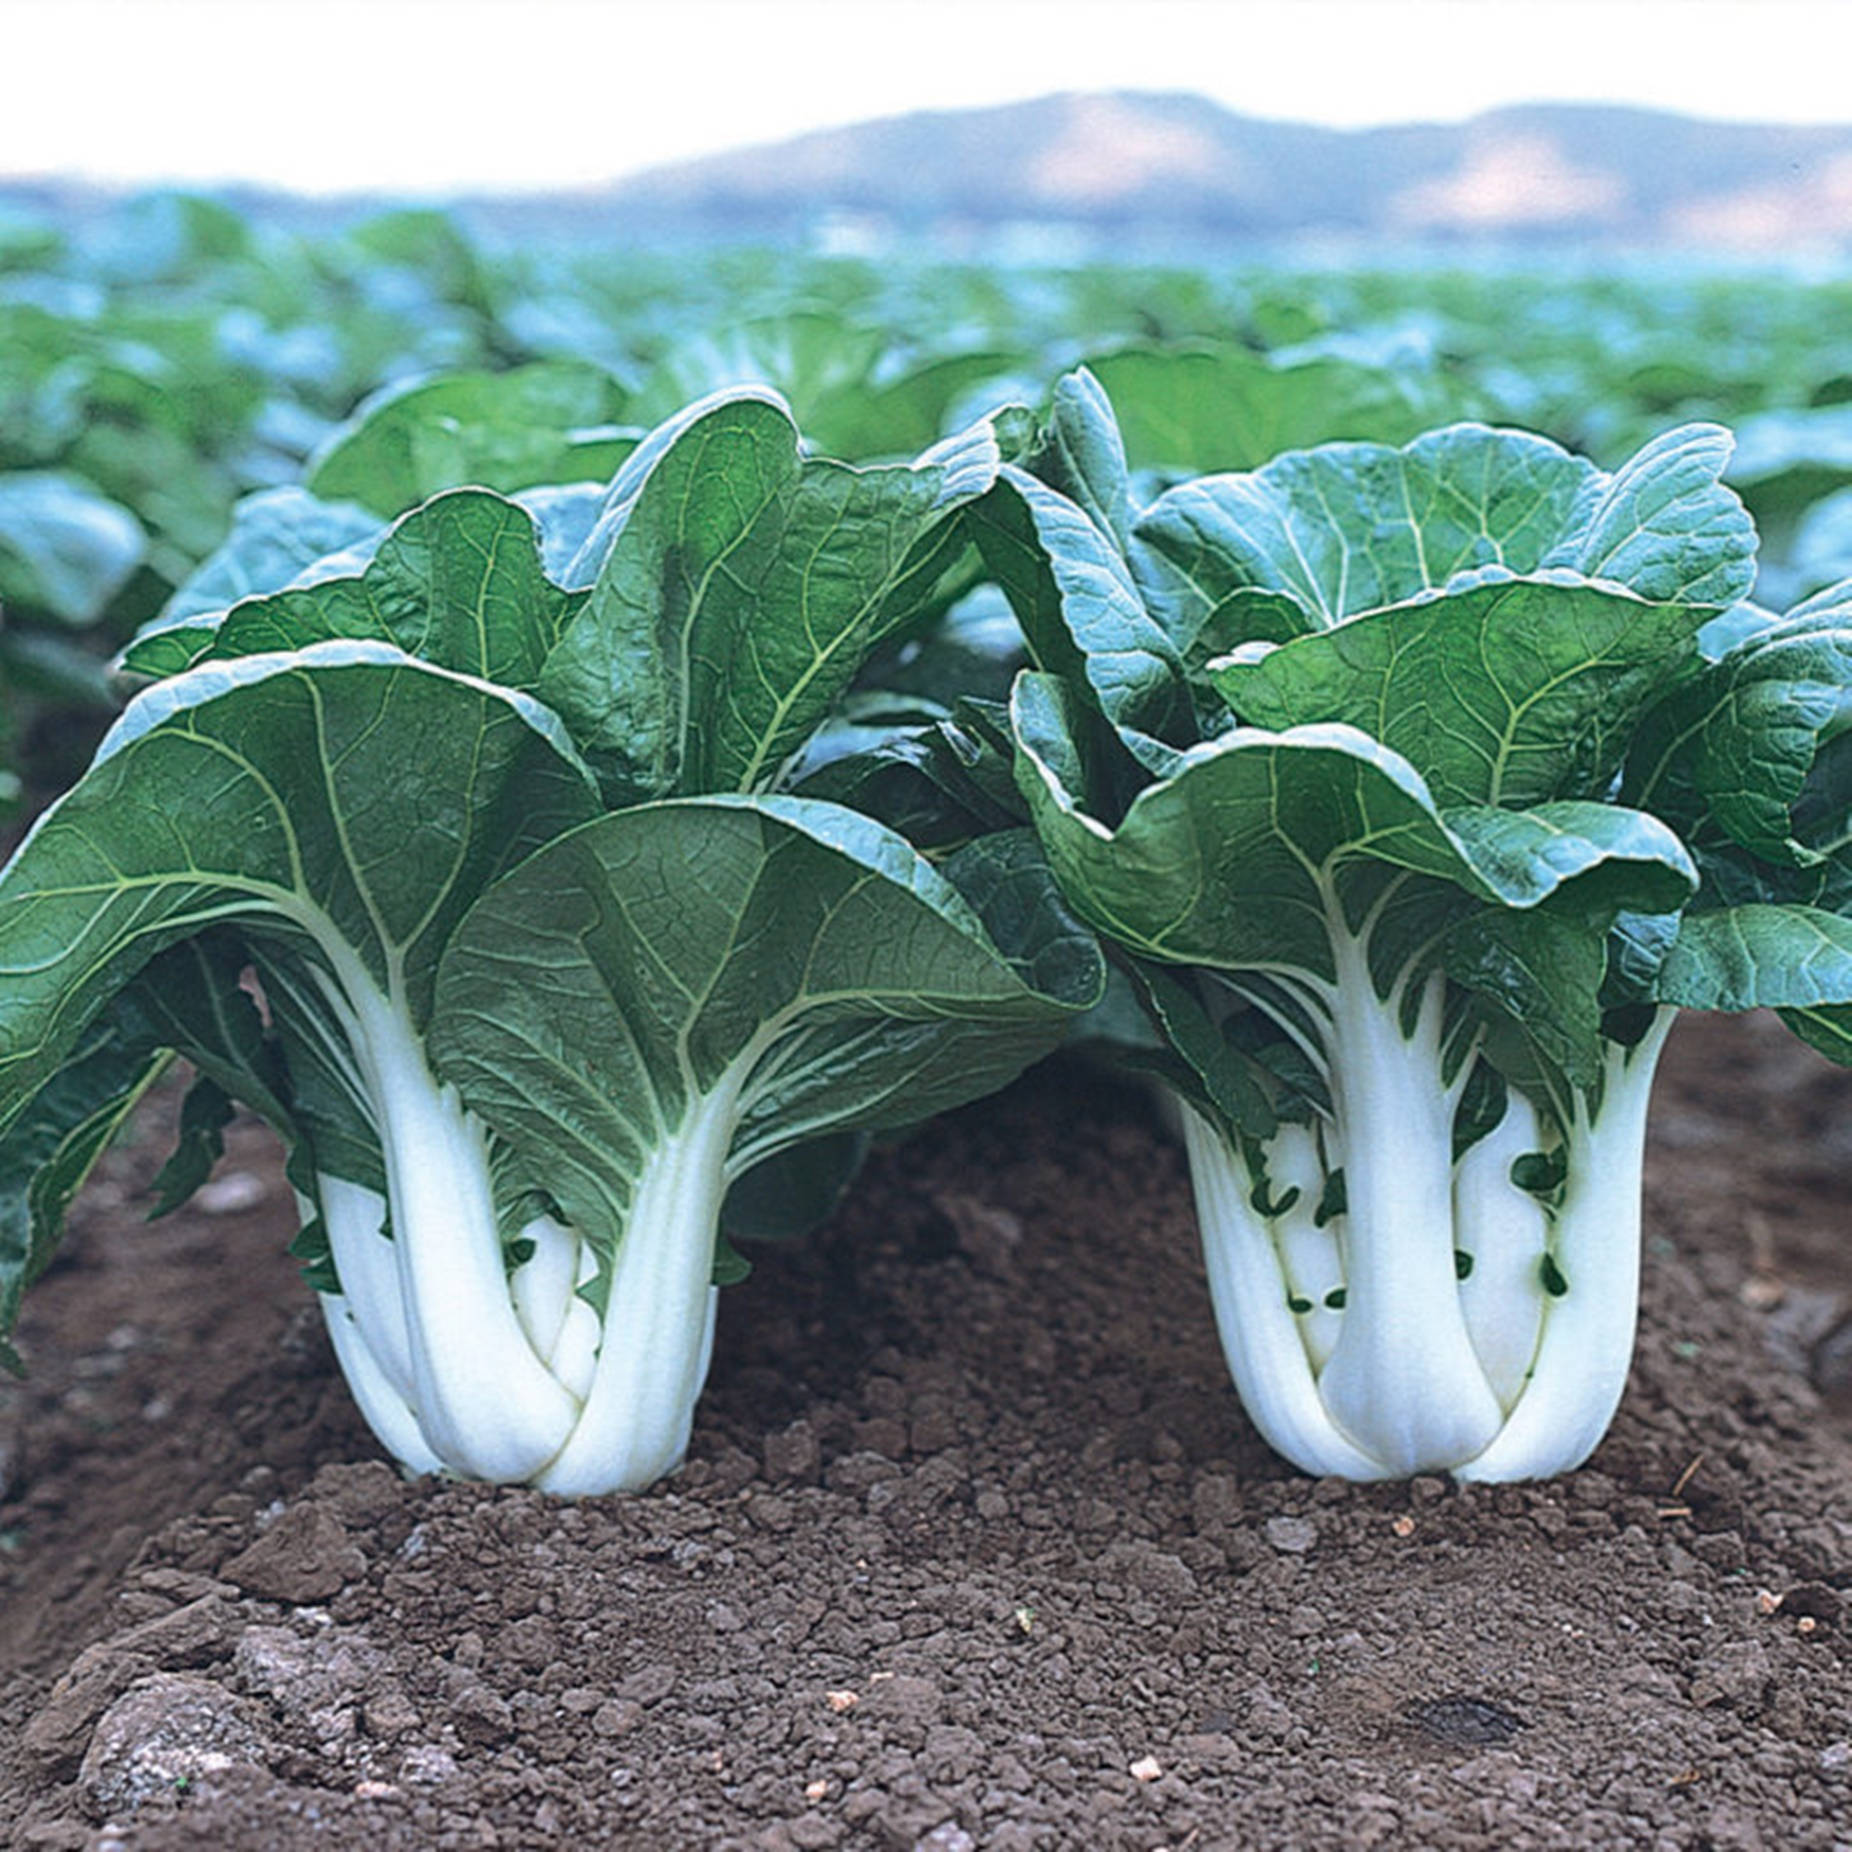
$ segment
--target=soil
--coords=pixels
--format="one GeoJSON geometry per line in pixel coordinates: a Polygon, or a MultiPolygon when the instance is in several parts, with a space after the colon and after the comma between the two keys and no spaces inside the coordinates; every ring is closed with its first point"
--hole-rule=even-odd
{"type": "Polygon", "coordinates": [[[1195,1254],[1184,1166],[1133,1095],[1053,1072],[882,1153],[821,1238],[761,1254],[752,1280],[725,1296],[716,1364],[685,1470],[645,1497],[578,1502],[397,1476],[354,1415],[285,1246],[290,1202],[264,1135],[243,1125],[205,1202],[151,1227],[139,1220],[156,1141],[115,1150],[75,1213],[67,1254],[32,1294],[20,1336],[34,1373],[0,1392],[0,1823],[32,1848],[615,1847],[936,1852],[1325,1847],[1852,1848],[1852,1431],[1851,1085],[1765,1020],[1682,1024],[1660,1085],[1649,1170],[1643,1340],[1621,1415],[1587,1470],[1544,1486],[1458,1489],[1436,1478],[1371,1489],[1303,1478],[1260,1445],[1227,1387],[1195,1254]]]}

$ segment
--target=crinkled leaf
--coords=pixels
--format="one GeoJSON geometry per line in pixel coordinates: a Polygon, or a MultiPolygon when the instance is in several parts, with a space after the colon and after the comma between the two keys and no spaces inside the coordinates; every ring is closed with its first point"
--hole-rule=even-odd
{"type": "Polygon", "coordinates": [[[1210,679],[1242,722],[1275,730],[1339,720],[1367,732],[1417,765],[1442,803],[1520,804],[1603,793],[1613,780],[1642,707],[1662,684],[1668,665],[1690,650],[1697,615],[1684,606],[1651,603],[1585,580],[1491,579],[1428,602],[1376,610],[1254,656],[1213,665],[1210,679]]]}
{"type": "Polygon", "coordinates": [[[995,480],[996,448],[983,428],[904,467],[858,470],[803,458],[796,428],[779,404],[759,396],[729,395],[707,402],[648,440],[613,486],[611,504],[569,575],[576,582],[593,559],[599,563],[584,608],[554,651],[540,683],[542,696],[563,715],[619,802],[676,792],[760,789],[771,784],[844,692],[869,652],[926,607],[965,543],[956,512],[995,480]]]}
{"type": "Polygon", "coordinates": [[[1165,629],[1148,612],[1126,561],[1111,538],[1078,505],[1014,466],[1005,466],[995,489],[971,512],[971,528],[989,568],[1008,594],[1036,665],[1087,689],[1099,712],[1148,771],[1164,772],[1175,762],[1174,742],[1188,737],[1192,715],[1180,659],[1165,629]]]}
{"type": "Polygon", "coordinates": [[[1623,795],[1664,815],[1708,846],[1719,831],[1757,860],[1801,869],[1814,865],[1845,842],[1852,802],[1840,751],[1831,750],[1852,731],[1852,604],[1828,596],[1809,601],[1786,617],[1755,626],[1696,678],[1688,678],[1649,715],[1628,767],[1623,795]]]}
{"type": "Polygon", "coordinates": [[[1615,1011],[1649,1004],[1667,953],[1678,935],[1680,920],[1676,913],[1641,913],[1625,911],[1617,915],[1609,934],[1607,964],[1601,996],[1602,1008],[1615,1011]]]}
{"type": "MultiPolygon", "coordinates": [[[[166,636],[169,643],[211,630],[199,660],[235,658],[292,650],[336,638],[386,642],[438,667],[526,692],[535,688],[548,654],[583,600],[558,588],[543,573],[535,519],[521,507],[486,490],[459,490],[438,496],[393,525],[364,569],[246,600],[216,618],[208,616],[166,636]]],[[[123,666],[137,668],[144,659],[133,645],[123,666]]]]}
{"type": "Polygon", "coordinates": [[[157,620],[143,627],[123,654],[121,665],[126,672],[156,677],[177,673],[189,666],[209,644],[219,616],[244,599],[283,590],[317,562],[368,540],[382,532],[379,517],[351,503],[324,501],[298,486],[285,486],[250,495],[235,507],[231,534],[174,593],[157,620]]]}
{"type": "Polygon", "coordinates": [[[1754,581],[1755,531],[1740,501],[1720,484],[1735,442],[1728,431],[1716,425],[1692,424],[1658,435],[1604,481],[1583,519],[1566,532],[1542,565],[1567,569],[1601,581],[1623,584],[1647,600],[1724,610],[1748,596],[1754,581]]]}
{"type": "Polygon", "coordinates": [[[1525,913],[1478,908],[1449,933],[1442,961],[1448,977],[1490,1005],[1498,1017],[1520,1025],[1539,1057],[1573,1086],[1587,1090],[1599,1084],[1601,1073],[1601,990],[1605,967],[1603,935],[1577,920],[1565,919],[1546,907],[1525,913]]]}
{"type": "Polygon", "coordinates": [[[1245,585],[1280,592],[1297,600],[1321,627],[1445,589],[1456,576],[1495,567],[1522,578],[1553,568],[1626,585],[1653,602],[1721,609],[1746,596],[1753,580],[1754,531],[1738,500],[1715,480],[1729,452],[1726,432],[1695,425],[1657,439],[1612,477],[1540,437],[1465,423],[1426,434],[1398,451],[1378,444],[1337,444],[1280,457],[1250,475],[1214,476],[1173,488],[1140,517],[1136,534],[1185,574],[1209,607],[1245,585]]]}

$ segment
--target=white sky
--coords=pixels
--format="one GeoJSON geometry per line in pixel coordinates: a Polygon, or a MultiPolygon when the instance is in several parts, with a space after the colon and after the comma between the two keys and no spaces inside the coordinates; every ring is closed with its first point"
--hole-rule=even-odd
{"type": "Polygon", "coordinates": [[[500,190],[596,183],[663,162],[913,109],[976,106],[1073,89],[1195,89],[1245,113],[1342,125],[1462,118],[1501,103],[1543,100],[1628,101],[1716,118],[1827,123],[1852,122],[1852,0],[668,0],[0,0],[0,176],[67,174],[112,181],[261,181],[310,192],[500,190]]]}

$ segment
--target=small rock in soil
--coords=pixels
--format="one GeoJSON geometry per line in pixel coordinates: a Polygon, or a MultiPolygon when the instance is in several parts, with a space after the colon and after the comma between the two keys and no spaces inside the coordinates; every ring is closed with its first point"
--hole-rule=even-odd
{"type": "Polygon", "coordinates": [[[674,1668],[661,1664],[643,1666],[625,1678],[617,1687],[614,1695],[621,1700],[628,1700],[642,1706],[653,1705],[663,1700],[675,1689],[678,1681],[674,1668]]]}
{"type": "Polygon", "coordinates": [[[1767,1651],[1758,1640],[1729,1642],[1699,1661],[1691,1681],[1690,1698],[1700,1709],[1721,1704],[1746,1715],[1759,1711],[1767,1695],[1772,1673],[1767,1651]]]}
{"type": "Polygon", "coordinates": [[[1779,1602],[1779,1611],[1786,1616],[1811,1619],[1823,1625],[1836,1628],[1843,1623],[1847,1599],[1837,1590],[1820,1582],[1804,1582],[1786,1591],[1779,1602]]]}
{"type": "Polygon", "coordinates": [[[266,1200],[267,1188],[262,1178],[249,1171],[233,1170],[211,1180],[196,1191],[190,1200],[190,1207],[207,1216],[220,1216],[246,1213],[258,1207],[266,1200]]]}
{"type": "Polygon", "coordinates": [[[1414,1702],[1405,1707],[1404,1715],[1425,1735],[1435,1741],[1452,1746],[1485,1746],[1505,1743],[1526,1727],[1524,1720],[1496,1702],[1465,1696],[1451,1696],[1435,1700],[1414,1702]]]}
{"type": "Polygon", "coordinates": [[[83,1651],[55,1684],[46,1703],[29,1722],[23,1734],[23,1747],[51,1775],[62,1779],[77,1767],[99,1716],[138,1678],[154,1670],[153,1662],[116,1651],[109,1643],[99,1643],[83,1651]]]}
{"type": "Polygon", "coordinates": [[[99,1821],[129,1813],[157,1795],[182,1792],[196,1780],[240,1766],[264,1767],[273,1751],[248,1704],[216,1684],[193,1674],[155,1674],[133,1686],[101,1717],[78,1775],[80,1796],[92,1818],[99,1821]]]}
{"type": "Polygon", "coordinates": [[[367,1698],[363,1708],[363,1720],[368,1734],[381,1739],[389,1739],[410,1733],[420,1727],[421,1717],[404,1692],[395,1686],[389,1687],[367,1698]]]}
{"type": "Polygon", "coordinates": [[[871,1684],[860,1706],[865,1715],[899,1720],[919,1724],[928,1724],[937,1721],[943,1706],[943,1697],[939,1686],[931,1680],[913,1676],[897,1675],[871,1684]]]}
{"type": "Polygon", "coordinates": [[[317,1503],[292,1506],[252,1545],[223,1566],[223,1577],[249,1593],[298,1606],[323,1601],[366,1573],[366,1559],[333,1512],[317,1503]]]}
{"type": "Polygon", "coordinates": [[[1317,1527],[1311,1520],[1292,1516],[1278,1516],[1266,1520],[1265,1531],[1268,1542],[1279,1552],[1293,1554],[1302,1554],[1311,1550],[1317,1541],[1317,1527]]]}
{"type": "Polygon", "coordinates": [[[514,1731],[513,1713],[507,1701],[473,1674],[457,1667],[445,1681],[445,1715],[463,1741],[478,1747],[492,1747],[506,1740],[514,1731]]]}
{"type": "Polygon", "coordinates": [[[381,1460],[326,1465],[318,1472],[309,1490],[314,1500],[332,1510],[345,1524],[364,1525],[375,1522],[399,1506],[403,1488],[399,1474],[381,1460]]]}
{"type": "Polygon", "coordinates": [[[763,1445],[764,1466],[767,1478],[775,1483],[790,1481],[809,1483],[816,1481],[821,1467],[821,1447],[815,1430],[808,1420],[798,1420],[779,1432],[766,1435],[763,1445]]]}
{"type": "Polygon", "coordinates": [[[915,1842],[914,1852],[976,1852],[976,1841],[965,1829],[953,1822],[946,1822],[915,1842]]]}
{"type": "Polygon", "coordinates": [[[1101,1574],[1108,1580],[1122,1583],[1141,1592],[1172,1601],[1185,1601],[1196,1594],[1197,1584],[1194,1574],[1179,1557],[1142,1542],[1113,1544],[1102,1554],[1099,1564],[1101,1574]]]}
{"type": "Polygon", "coordinates": [[[459,1774],[459,1767],[455,1758],[439,1745],[418,1745],[406,1751],[399,1764],[399,1780],[407,1785],[440,1786],[455,1780],[459,1774]]]}
{"type": "Polygon", "coordinates": [[[230,1655],[239,1638],[241,1622],[235,1611],[216,1595],[207,1595],[133,1627],[109,1643],[118,1651],[147,1657],[162,1669],[182,1669],[199,1667],[230,1655]]]}
{"type": "Polygon", "coordinates": [[[936,1193],[932,1201],[951,1227],[960,1250],[980,1266],[996,1274],[1007,1273],[1023,1239],[1021,1218],[1006,1210],[996,1208],[967,1193],[947,1190],[936,1193]]]}

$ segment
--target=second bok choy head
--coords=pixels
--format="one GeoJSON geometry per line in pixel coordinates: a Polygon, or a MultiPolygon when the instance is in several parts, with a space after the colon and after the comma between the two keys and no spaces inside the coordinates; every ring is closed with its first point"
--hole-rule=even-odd
{"type": "Polygon", "coordinates": [[[448,493],[283,586],[302,561],[250,523],[254,554],[213,568],[252,593],[226,610],[189,610],[130,649],[127,667],[159,678],[134,699],[82,780],[46,815],[0,878],[0,1308],[7,1329],[92,1158],[174,1052],[196,1068],[162,1199],[177,1203],[207,1174],[234,1100],[266,1114],[289,1140],[305,1257],[354,1396],[382,1441],[407,1466],[585,1494],[644,1486],[680,1461],[709,1358],[716,1283],[744,1271],[720,1234],[727,1191],[805,1140],[909,1122],[997,1087],[1050,1047],[1103,982],[1094,940],[1062,909],[1030,832],[992,833],[931,864],[895,833],[847,807],[780,794],[780,779],[871,648],[926,611],[965,546],[958,512],[995,483],[997,455],[985,431],[909,467],[856,471],[804,458],[786,412],[763,395],[737,394],[697,406],[643,443],[611,487],[532,497],[535,513],[484,490],[448,493]]]}
{"type": "Polygon", "coordinates": [[[1719,478],[1730,440],[1714,426],[1672,431],[1610,475],[1535,436],[1468,425],[1433,432],[1402,448],[1340,443],[1177,486],[1135,512],[1108,405],[1085,374],[1064,380],[1032,472],[1011,468],[973,513],[991,563],[1011,590],[1039,668],[1018,680],[1012,714],[1020,786],[1070,903],[1107,938],[1151,1028],[1131,1059],[1165,1079],[1180,1104],[1216,1315],[1239,1394],[1270,1444],[1308,1471],[1367,1480],[1439,1470],[1488,1480],[1547,1476],[1578,1465],[1606,1430],[1628,1372],[1636,1298],[1647,1090],[1675,1007],[1782,1007],[1817,1046],[1844,1059],[1852,964],[1842,731],[1850,713],[1844,613],[1776,620],[1739,605],[1753,581],[1753,529],[1719,478]]]}

